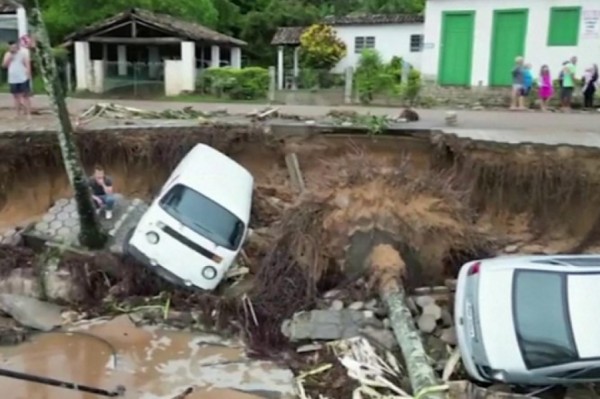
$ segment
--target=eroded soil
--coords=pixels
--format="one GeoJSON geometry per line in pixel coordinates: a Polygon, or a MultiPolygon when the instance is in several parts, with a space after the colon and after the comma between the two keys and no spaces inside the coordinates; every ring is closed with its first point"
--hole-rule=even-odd
{"type": "MultiPolygon", "coordinates": [[[[256,191],[251,224],[256,233],[245,249],[250,272],[244,282],[232,287],[225,285],[214,295],[199,295],[180,292],[152,276],[134,271],[133,266],[119,259],[97,258],[82,272],[80,257],[64,259],[61,264],[83,288],[84,296],[75,306],[94,313],[107,311],[105,297],[116,303],[131,302],[171,291],[173,308],[183,309],[192,307],[206,311],[212,324],[242,331],[254,355],[271,356],[288,345],[280,330],[281,322],[298,311],[313,308],[321,295],[333,289],[343,290],[354,299],[368,296],[387,279],[403,279],[408,289],[444,284],[466,260],[506,253],[553,253],[594,250],[598,244],[600,209],[596,209],[600,178],[595,175],[600,159],[592,150],[521,148],[517,150],[476,145],[438,137],[431,140],[387,138],[306,136],[281,139],[263,136],[253,140],[235,134],[228,136],[213,135],[209,142],[248,168],[256,178],[256,191]],[[284,155],[293,153],[298,157],[307,190],[301,194],[291,185],[284,155]],[[252,305],[252,316],[246,302],[239,300],[245,292],[252,305]],[[369,262],[377,266],[377,270],[364,270],[369,262]],[[90,274],[89,270],[102,270],[103,276],[90,274]],[[374,247],[387,250],[371,254],[374,247]]],[[[116,190],[128,196],[150,199],[191,144],[208,141],[191,135],[115,136],[88,133],[79,138],[85,165],[101,162],[115,181],[116,190]]],[[[0,151],[13,158],[0,172],[4,188],[0,210],[0,226],[7,229],[22,226],[40,217],[57,200],[71,194],[55,147],[38,138],[28,151],[14,145],[23,145],[22,138],[0,142],[0,151]],[[38,154],[28,162],[16,155],[38,154]]],[[[36,255],[18,252],[20,256],[2,260],[0,271],[5,277],[12,267],[32,268],[36,255]]]]}

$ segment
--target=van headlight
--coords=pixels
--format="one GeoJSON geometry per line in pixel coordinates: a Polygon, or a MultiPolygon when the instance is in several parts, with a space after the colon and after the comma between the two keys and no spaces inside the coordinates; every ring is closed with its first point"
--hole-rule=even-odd
{"type": "Polygon", "coordinates": [[[205,279],[210,280],[216,278],[217,274],[217,270],[212,266],[205,266],[202,270],[202,275],[205,279]]]}
{"type": "Polygon", "coordinates": [[[159,235],[155,232],[148,232],[147,234],[146,232],[146,237],[147,241],[151,244],[157,244],[159,241],[159,235]]]}

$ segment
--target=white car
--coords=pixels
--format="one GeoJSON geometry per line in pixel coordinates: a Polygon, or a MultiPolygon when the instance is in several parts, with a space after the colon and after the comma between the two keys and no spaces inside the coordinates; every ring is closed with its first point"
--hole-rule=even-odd
{"type": "Polygon", "coordinates": [[[600,319],[596,313],[600,306],[600,255],[549,255],[545,256],[509,256],[472,261],[464,265],[460,270],[455,297],[455,321],[458,343],[464,366],[470,376],[477,381],[488,383],[496,381],[518,385],[561,385],[600,381],[600,319]]]}
{"type": "Polygon", "coordinates": [[[208,290],[215,289],[237,257],[248,234],[254,181],[253,176],[243,167],[225,155],[207,145],[197,144],[180,162],[126,241],[125,252],[152,268],[162,277],[176,284],[208,290]]]}

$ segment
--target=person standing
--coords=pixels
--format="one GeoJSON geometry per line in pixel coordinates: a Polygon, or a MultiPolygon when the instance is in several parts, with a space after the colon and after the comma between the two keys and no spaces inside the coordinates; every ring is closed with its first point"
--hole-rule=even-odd
{"type": "Polygon", "coordinates": [[[525,65],[523,72],[523,88],[522,92],[523,102],[523,107],[526,98],[529,98],[533,85],[534,78],[531,69],[532,65],[528,63],[528,64],[525,65]]]}
{"type": "Polygon", "coordinates": [[[549,68],[547,65],[543,65],[540,70],[539,83],[539,95],[541,102],[541,111],[547,111],[548,103],[554,92],[553,84],[549,68]]]}
{"type": "Polygon", "coordinates": [[[30,91],[31,67],[31,63],[27,53],[21,49],[17,43],[11,42],[9,45],[9,50],[4,56],[2,66],[8,70],[8,82],[11,94],[13,95],[17,116],[20,116],[24,113],[29,120],[31,116],[31,104],[29,95],[30,91]]]}
{"type": "Polygon", "coordinates": [[[524,99],[523,95],[524,85],[524,78],[523,57],[517,57],[515,60],[515,66],[512,71],[512,93],[511,110],[524,109],[524,99]]]}
{"type": "Polygon", "coordinates": [[[588,108],[592,109],[594,106],[594,98],[598,84],[599,75],[598,72],[598,67],[595,63],[592,67],[587,70],[584,79],[583,93],[584,101],[584,108],[588,108]]]}
{"type": "Polygon", "coordinates": [[[572,98],[574,90],[575,84],[576,67],[577,61],[577,57],[573,56],[570,60],[563,68],[563,82],[561,90],[561,98],[562,110],[567,111],[571,109],[572,98]]]}

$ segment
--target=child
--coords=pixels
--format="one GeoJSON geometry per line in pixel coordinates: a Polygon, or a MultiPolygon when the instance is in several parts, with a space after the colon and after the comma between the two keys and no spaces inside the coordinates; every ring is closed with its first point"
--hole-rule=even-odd
{"type": "Polygon", "coordinates": [[[550,73],[548,65],[543,65],[540,70],[539,83],[539,96],[541,100],[541,107],[542,111],[546,111],[549,99],[553,96],[553,84],[550,73]]]}
{"type": "Polygon", "coordinates": [[[526,64],[524,69],[523,84],[523,90],[522,95],[524,99],[529,97],[530,92],[533,85],[533,76],[531,70],[531,64],[527,63],[529,64],[526,64]]]}
{"type": "Polygon", "coordinates": [[[587,69],[584,78],[583,94],[584,98],[584,108],[593,108],[594,96],[595,94],[599,76],[598,75],[598,68],[596,64],[592,67],[587,69]]]}

